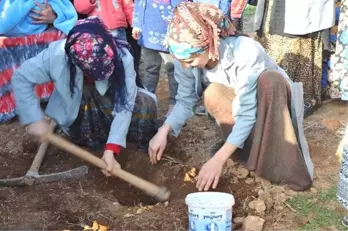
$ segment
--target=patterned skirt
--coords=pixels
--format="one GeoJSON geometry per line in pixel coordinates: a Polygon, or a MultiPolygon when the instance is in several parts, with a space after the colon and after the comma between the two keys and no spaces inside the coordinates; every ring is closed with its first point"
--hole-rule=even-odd
{"type": "Polygon", "coordinates": [[[333,57],[331,57],[332,67],[332,73],[330,76],[330,81],[331,83],[329,92],[332,98],[340,98],[343,100],[348,100],[348,55],[347,57],[348,51],[348,40],[347,36],[348,30],[348,2],[346,1],[342,1],[342,5],[340,9],[339,21],[338,26],[336,48],[335,53],[333,57]]]}
{"type": "Polygon", "coordinates": [[[342,163],[341,168],[339,174],[339,179],[337,191],[337,198],[340,203],[348,210],[348,144],[345,144],[343,150],[342,159],[342,163]]]}
{"type": "MultiPolygon", "coordinates": [[[[93,150],[101,149],[106,143],[113,118],[113,110],[114,106],[112,102],[112,97],[108,96],[101,96],[97,91],[93,85],[85,85],[83,91],[83,95],[79,114],[77,118],[70,128],[69,133],[70,139],[75,143],[93,150]]],[[[138,148],[147,151],[149,142],[156,133],[158,128],[156,121],[157,117],[157,106],[156,99],[143,89],[138,89],[134,108],[130,126],[128,132],[127,141],[136,144],[138,148]]]]}
{"type": "Polygon", "coordinates": [[[275,0],[266,0],[266,15],[264,21],[264,34],[257,40],[262,44],[269,55],[278,63],[281,68],[283,68],[294,82],[302,82],[304,90],[305,110],[305,117],[311,114],[321,103],[321,95],[322,91],[321,87],[322,71],[322,40],[320,34],[316,32],[308,35],[305,37],[297,37],[293,38],[277,35],[270,34],[270,28],[273,5],[278,1],[275,0]]]}

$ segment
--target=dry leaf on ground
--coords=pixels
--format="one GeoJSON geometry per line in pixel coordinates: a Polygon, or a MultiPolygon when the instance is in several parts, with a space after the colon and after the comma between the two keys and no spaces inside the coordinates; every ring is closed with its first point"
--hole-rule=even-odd
{"type": "Polygon", "coordinates": [[[108,231],[108,228],[110,227],[102,225],[97,223],[97,221],[93,221],[93,223],[92,227],[86,225],[84,228],[84,231],[108,231]]]}
{"type": "Polygon", "coordinates": [[[196,168],[191,168],[190,171],[189,170],[186,174],[185,172],[184,182],[190,182],[194,183],[196,179],[195,179],[197,175],[196,172],[196,168]]]}

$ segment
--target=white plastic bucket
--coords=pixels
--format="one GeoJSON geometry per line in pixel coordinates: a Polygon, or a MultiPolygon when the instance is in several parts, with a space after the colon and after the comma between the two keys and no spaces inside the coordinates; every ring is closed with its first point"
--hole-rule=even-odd
{"type": "Polygon", "coordinates": [[[235,203],[233,195],[227,193],[215,192],[199,192],[190,194],[186,197],[185,201],[188,206],[189,220],[189,231],[231,231],[232,221],[232,208],[235,203]]]}

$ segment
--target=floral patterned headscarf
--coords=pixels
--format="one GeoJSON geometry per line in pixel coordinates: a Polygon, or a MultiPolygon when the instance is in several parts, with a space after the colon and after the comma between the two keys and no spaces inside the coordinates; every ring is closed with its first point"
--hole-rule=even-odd
{"type": "Polygon", "coordinates": [[[70,68],[70,90],[73,95],[74,93],[76,70],[75,65],[79,67],[86,76],[96,81],[108,80],[112,89],[114,96],[114,101],[117,111],[121,110],[127,105],[126,98],[127,90],[126,92],[125,72],[121,56],[123,55],[122,48],[129,48],[127,42],[113,38],[110,32],[102,22],[96,17],[91,17],[83,20],[79,20],[75,27],[69,32],[65,46],[65,51],[68,57],[68,64],[70,68]]]}
{"type": "MultiPolygon", "coordinates": [[[[106,79],[110,77],[113,72],[115,68],[113,60],[114,60],[114,52],[110,45],[105,40],[96,30],[92,34],[93,28],[103,28],[108,34],[109,32],[103,23],[99,19],[94,17],[95,18],[88,18],[83,20],[79,20],[78,22],[69,35],[66,44],[66,51],[70,58],[71,57],[73,61],[83,72],[88,77],[98,81],[106,79]],[[89,28],[83,27],[88,25],[89,28]]],[[[110,33],[110,37],[112,36],[110,33]]]]}
{"type": "Polygon", "coordinates": [[[236,29],[228,18],[216,7],[212,5],[203,3],[184,2],[177,6],[177,7],[174,11],[173,19],[168,27],[167,42],[170,53],[174,55],[178,59],[187,59],[196,54],[201,54],[208,50],[210,59],[214,60],[219,58],[219,46],[221,37],[228,37],[236,34],[236,29]]]}

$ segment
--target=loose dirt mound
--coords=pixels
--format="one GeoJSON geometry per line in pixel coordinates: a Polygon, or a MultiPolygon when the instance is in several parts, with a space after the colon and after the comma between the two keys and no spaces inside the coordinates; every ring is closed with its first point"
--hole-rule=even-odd
{"type": "MultiPolygon", "coordinates": [[[[185,173],[193,167],[199,167],[200,163],[206,160],[198,153],[205,153],[199,148],[205,148],[201,142],[205,142],[202,136],[191,132],[181,138],[179,142],[183,142],[183,148],[188,143],[192,145],[197,144],[196,149],[197,154],[191,158],[185,150],[175,147],[176,143],[171,141],[168,147],[167,155],[158,165],[151,165],[147,154],[130,147],[120,156],[119,161],[125,169],[132,173],[159,185],[163,185],[169,188],[172,193],[169,204],[159,204],[152,198],[147,196],[143,192],[116,178],[107,178],[103,176],[100,170],[91,167],[89,173],[82,179],[51,183],[24,187],[0,188],[0,226],[5,229],[81,229],[81,225],[89,223],[93,220],[106,224],[117,230],[183,230],[188,228],[187,219],[187,208],[183,200],[187,194],[196,191],[194,183],[190,182],[184,182],[185,173]],[[145,207],[149,205],[156,205],[152,207],[145,207]]],[[[26,173],[35,155],[38,143],[26,136],[18,136],[16,142],[8,143],[16,134],[25,134],[24,130],[16,123],[6,125],[2,125],[1,156],[2,168],[0,174],[0,178],[6,178],[22,176],[26,173]]],[[[218,191],[233,193],[236,198],[236,203],[233,216],[246,216],[245,208],[247,199],[257,195],[253,190],[255,183],[247,184],[244,179],[231,182],[231,177],[221,179],[218,191]]],[[[54,147],[50,146],[40,172],[41,174],[63,171],[85,164],[73,156],[54,147]]]]}

